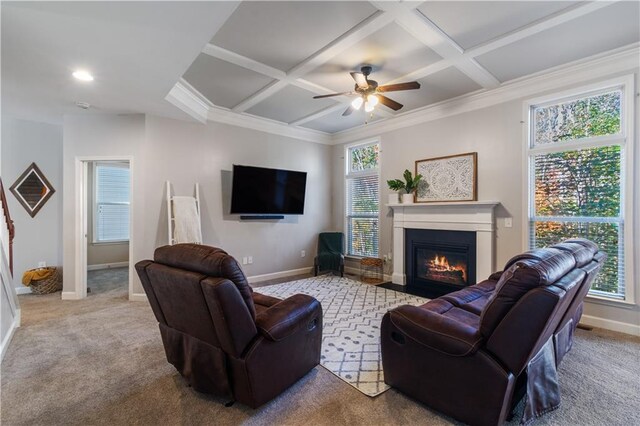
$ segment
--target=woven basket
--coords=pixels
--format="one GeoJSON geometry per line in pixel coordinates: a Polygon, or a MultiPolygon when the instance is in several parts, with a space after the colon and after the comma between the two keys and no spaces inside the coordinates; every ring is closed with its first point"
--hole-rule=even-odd
{"type": "Polygon", "coordinates": [[[32,293],[37,294],[49,294],[58,291],[62,290],[62,277],[60,269],[56,267],[49,267],[45,268],[55,271],[50,276],[44,279],[36,281],[31,282],[30,286],[32,293]]]}

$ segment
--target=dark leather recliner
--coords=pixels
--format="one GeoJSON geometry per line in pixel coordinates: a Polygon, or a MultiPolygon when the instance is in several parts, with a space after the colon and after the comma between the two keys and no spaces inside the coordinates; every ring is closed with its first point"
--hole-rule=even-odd
{"type": "Polygon", "coordinates": [[[307,295],[298,294],[283,300],[253,292],[236,260],[221,249],[196,244],[181,244],[157,248],[153,261],[147,260],[136,263],[136,268],[158,323],[167,358],[195,390],[235,400],[254,408],[274,398],[305,375],[319,363],[322,337],[322,309],[318,301],[307,295]]]}
{"type": "Polygon", "coordinates": [[[582,313],[583,300],[606,257],[593,242],[582,239],[574,239],[548,248],[535,250],[514,257],[506,264],[504,272],[494,273],[485,281],[431,301],[422,306],[400,306],[384,315],[381,331],[381,344],[385,382],[421,402],[454,418],[473,425],[500,425],[506,420],[517,402],[526,394],[523,423],[556,408],[561,403],[556,368],[571,347],[574,331],[582,313]]]}

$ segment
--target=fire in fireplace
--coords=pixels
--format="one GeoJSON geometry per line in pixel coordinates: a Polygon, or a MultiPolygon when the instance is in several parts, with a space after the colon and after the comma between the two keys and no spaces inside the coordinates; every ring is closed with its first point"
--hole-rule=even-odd
{"type": "Polygon", "coordinates": [[[428,297],[436,297],[475,283],[476,253],[476,232],[411,229],[405,229],[405,252],[409,256],[405,256],[407,285],[425,292],[428,297]]]}
{"type": "Polygon", "coordinates": [[[464,286],[468,285],[467,276],[467,264],[466,259],[460,259],[461,256],[439,253],[432,250],[424,250],[432,253],[427,255],[424,264],[426,270],[423,277],[429,280],[464,286]]]}

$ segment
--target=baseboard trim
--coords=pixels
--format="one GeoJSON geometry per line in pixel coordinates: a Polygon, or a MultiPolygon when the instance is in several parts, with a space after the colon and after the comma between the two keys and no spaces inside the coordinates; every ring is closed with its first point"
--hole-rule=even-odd
{"type": "Polygon", "coordinates": [[[313,267],[305,267],[292,270],[284,271],[247,277],[248,283],[256,283],[266,281],[268,280],[281,278],[309,273],[313,271],[313,267]]]}
{"type": "Polygon", "coordinates": [[[604,329],[623,333],[638,336],[640,336],[640,325],[631,324],[603,318],[587,315],[582,315],[580,322],[587,325],[604,329]]]}
{"type": "Polygon", "coordinates": [[[0,344],[0,363],[4,358],[5,354],[12,339],[16,330],[20,325],[20,310],[17,310],[7,334],[3,340],[0,344]]]}
{"type": "Polygon", "coordinates": [[[31,294],[32,292],[30,287],[22,286],[18,287],[16,287],[15,290],[17,295],[27,294],[31,294]]]}
{"type": "Polygon", "coordinates": [[[133,293],[135,294],[131,294],[129,298],[129,301],[138,302],[148,302],[148,299],[146,294],[144,293],[133,293]]]}
{"type": "Polygon", "coordinates": [[[127,261],[123,262],[118,262],[101,264],[89,265],[87,266],[87,270],[90,271],[106,269],[114,268],[127,267],[128,267],[130,262],[127,261]]]}
{"type": "Polygon", "coordinates": [[[79,300],[82,298],[75,292],[64,292],[64,290],[61,294],[61,299],[64,300],[79,300]]]}

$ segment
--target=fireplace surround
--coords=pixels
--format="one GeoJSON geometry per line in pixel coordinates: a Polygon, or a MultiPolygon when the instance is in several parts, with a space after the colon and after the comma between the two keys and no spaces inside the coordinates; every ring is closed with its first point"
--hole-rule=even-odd
{"type": "MultiPolygon", "coordinates": [[[[483,279],[495,271],[495,220],[494,209],[500,203],[496,201],[477,201],[469,202],[418,203],[410,204],[387,204],[393,211],[393,271],[392,280],[394,284],[410,285],[407,274],[411,280],[412,274],[406,270],[406,257],[411,255],[406,246],[406,230],[433,230],[466,231],[475,234],[475,276],[472,282],[470,275],[467,284],[475,284],[476,278],[483,279]]],[[[458,285],[457,289],[462,288],[458,285]]]]}

